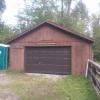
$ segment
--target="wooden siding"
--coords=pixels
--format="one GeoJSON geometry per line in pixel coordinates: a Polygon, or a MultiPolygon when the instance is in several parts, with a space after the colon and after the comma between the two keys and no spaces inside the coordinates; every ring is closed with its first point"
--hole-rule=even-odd
{"type": "Polygon", "coordinates": [[[21,37],[10,44],[11,45],[10,52],[10,66],[13,68],[15,68],[19,70],[24,70],[24,48],[27,46],[71,46],[72,50],[71,52],[72,56],[71,59],[72,57],[72,65],[71,63],[72,67],[72,74],[75,75],[81,74],[85,74],[85,72],[87,61],[90,57],[91,59],[91,45],[93,45],[89,43],[84,41],[79,38],[75,37],[72,35],[70,35],[66,33],[66,34],[62,31],[58,29],[53,28],[55,27],[47,26],[43,26],[39,28],[28,34],[23,36],[24,37],[21,37]]]}

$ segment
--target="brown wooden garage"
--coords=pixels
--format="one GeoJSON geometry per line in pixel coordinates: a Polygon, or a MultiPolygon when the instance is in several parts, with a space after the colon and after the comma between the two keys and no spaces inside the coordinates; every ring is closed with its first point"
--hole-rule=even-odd
{"type": "Polygon", "coordinates": [[[81,33],[74,32],[68,29],[56,24],[52,22],[44,22],[38,25],[33,28],[23,32],[12,38],[8,41],[8,44],[10,44],[10,54],[9,65],[11,69],[13,69],[26,72],[40,73],[55,74],[67,74],[80,75],[78,74],[84,75],[86,70],[87,61],[88,59],[92,59],[92,47],[93,39],[81,33]]]}
{"type": "Polygon", "coordinates": [[[25,72],[43,73],[54,74],[71,74],[71,48],[69,47],[54,47],[48,46],[50,47],[26,47],[25,50],[25,72]]]}

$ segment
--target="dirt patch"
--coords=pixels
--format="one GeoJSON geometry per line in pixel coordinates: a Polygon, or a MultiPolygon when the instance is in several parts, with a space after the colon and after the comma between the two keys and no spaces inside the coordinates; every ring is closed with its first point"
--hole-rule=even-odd
{"type": "Polygon", "coordinates": [[[66,75],[58,75],[46,74],[40,74],[30,73],[26,73],[26,75],[31,76],[33,76],[39,78],[39,77],[43,79],[49,79],[55,81],[57,81],[58,80],[66,77],[66,75]]]}
{"type": "Polygon", "coordinates": [[[17,96],[12,92],[11,92],[9,88],[6,87],[13,81],[9,78],[11,77],[7,77],[9,76],[4,72],[0,72],[0,100],[19,100],[17,96]]]}
{"type": "Polygon", "coordinates": [[[7,91],[0,91],[0,100],[19,100],[19,99],[15,94],[11,92],[6,90],[7,91]]]}
{"type": "Polygon", "coordinates": [[[8,76],[7,78],[7,74],[5,73],[0,73],[0,85],[4,86],[9,84],[10,82],[11,84],[11,80],[8,76]]]}

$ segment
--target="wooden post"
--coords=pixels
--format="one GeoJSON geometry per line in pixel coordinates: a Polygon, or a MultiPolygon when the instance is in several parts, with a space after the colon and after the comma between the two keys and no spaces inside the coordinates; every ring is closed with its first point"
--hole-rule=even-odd
{"type": "MultiPolygon", "coordinates": [[[[87,68],[86,68],[86,77],[89,76],[90,81],[91,80],[91,83],[93,84],[93,86],[97,93],[98,96],[100,98],[100,65],[93,61],[92,60],[88,60],[88,63],[87,63],[87,68]],[[88,73],[89,72],[89,73],[88,73]]],[[[99,100],[100,100],[100,99],[99,100]]]]}
{"type": "Polygon", "coordinates": [[[88,75],[88,71],[89,65],[89,59],[88,59],[86,68],[86,72],[85,77],[89,76],[88,75]]]}

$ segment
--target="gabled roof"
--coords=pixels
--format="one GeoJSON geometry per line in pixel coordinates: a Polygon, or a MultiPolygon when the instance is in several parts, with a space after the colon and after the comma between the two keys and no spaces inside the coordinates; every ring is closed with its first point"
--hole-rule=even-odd
{"type": "Polygon", "coordinates": [[[16,36],[13,37],[9,40],[6,42],[9,44],[21,37],[27,34],[32,31],[33,31],[38,28],[44,25],[49,25],[55,28],[65,32],[66,33],[74,36],[88,42],[93,43],[93,38],[91,38],[81,33],[77,32],[75,32],[64,27],[57,24],[53,22],[47,21],[44,22],[28,30],[16,35],[16,36]]]}

